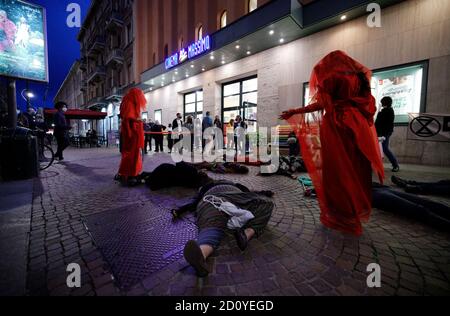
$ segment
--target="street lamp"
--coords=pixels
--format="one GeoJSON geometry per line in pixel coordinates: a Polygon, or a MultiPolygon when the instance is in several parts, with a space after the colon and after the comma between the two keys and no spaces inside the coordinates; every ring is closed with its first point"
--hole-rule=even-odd
{"type": "Polygon", "coordinates": [[[27,89],[25,89],[21,91],[21,95],[23,99],[27,102],[27,108],[31,107],[30,106],[30,99],[31,99],[35,97],[34,93],[27,89]]]}

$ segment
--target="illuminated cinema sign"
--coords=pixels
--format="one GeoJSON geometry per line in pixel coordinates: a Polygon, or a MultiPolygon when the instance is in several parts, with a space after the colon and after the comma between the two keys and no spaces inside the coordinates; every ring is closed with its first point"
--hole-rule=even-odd
{"type": "Polygon", "coordinates": [[[167,58],[165,62],[165,67],[167,70],[172,68],[186,61],[194,58],[199,55],[203,54],[211,49],[210,42],[210,36],[205,36],[207,37],[202,38],[193,44],[189,45],[187,49],[184,48],[179,52],[167,58]]]}

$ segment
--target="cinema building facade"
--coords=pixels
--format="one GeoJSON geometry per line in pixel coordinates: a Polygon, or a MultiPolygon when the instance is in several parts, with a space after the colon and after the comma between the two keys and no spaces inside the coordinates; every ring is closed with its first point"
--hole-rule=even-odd
{"type": "Polygon", "coordinates": [[[435,114],[450,114],[450,0],[412,0],[408,1],[388,0],[376,1],[381,7],[381,28],[368,24],[370,1],[357,0],[341,1],[327,0],[309,1],[293,0],[251,1],[236,0],[156,1],[134,0],[135,37],[134,50],[135,80],[145,92],[148,102],[146,117],[159,120],[164,124],[172,122],[177,112],[202,118],[206,110],[220,117],[225,124],[239,114],[247,121],[250,133],[259,127],[271,127],[287,123],[278,120],[279,113],[287,109],[303,106],[309,102],[308,83],[313,66],[323,57],[334,50],[342,50],[374,70],[373,92],[379,102],[384,95],[394,97],[396,116],[396,130],[390,145],[402,163],[449,166],[450,147],[448,141],[413,141],[409,136],[410,113],[435,114]]]}

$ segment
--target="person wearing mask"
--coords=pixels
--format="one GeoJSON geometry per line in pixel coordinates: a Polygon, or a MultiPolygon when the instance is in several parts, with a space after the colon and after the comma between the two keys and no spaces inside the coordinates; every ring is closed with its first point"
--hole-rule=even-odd
{"type": "Polygon", "coordinates": [[[57,112],[54,116],[54,135],[57,141],[57,151],[55,154],[56,159],[63,162],[64,158],[63,152],[69,145],[69,136],[68,132],[71,130],[71,126],[69,126],[66,119],[65,114],[67,112],[68,108],[67,104],[63,102],[59,102],[55,104],[55,108],[57,112]]]}
{"type": "Polygon", "coordinates": [[[182,132],[183,125],[182,116],[180,113],[177,113],[176,118],[173,122],[172,124],[173,134],[173,142],[175,146],[179,141],[181,141],[183,137],[182,132]]]}
{"type": "Polygon", "coordinates": [[[390,139],[393,134],[394,130],[395,113],[392,107],[393,101],[391,97],[384,97],[381,101],[382,108],[380,112],[377,117],[375,124],[377,131],[378,137],[385,138],[384,142],[382,143],[383,151],[385,155],[389,160],[393,167],[392,172],[400,172],[400,167],[397,159],[390,149],[390,139]]]}

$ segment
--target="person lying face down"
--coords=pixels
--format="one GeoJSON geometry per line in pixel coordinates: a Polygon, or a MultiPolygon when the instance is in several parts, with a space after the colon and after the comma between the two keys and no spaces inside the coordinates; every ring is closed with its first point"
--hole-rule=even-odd
{"type": "Polygon", "coordinates": [[[142,173],[140,177],[152,191],[175,187],[180,187],[197,189],[213,181],[206,173],[200,172],[194,167],[183,162],[181,162],[175,165],[169,164],[163,164],[159,166],[151,173],[142,173]]]}
{"type": "Polygon", "coordinates": [[[436,228],[446,231],[450,231],[450,207],[442,203],[436,202],[413,194],[401,192],[393,189],[389,187],[373,183],[373,204],[374,208],[406,217],[418,220],[423,223],[428,224],[436,228]]]}
{"type": "Polygon", "coordinates": [[[399,187],[404,189],[408,193],[426,195],[433,195],[445,197],[450,197],[450,180],[443,180],[435,182],[424,182],[408,180],[400,178],[401,177],[392,176],[392,182],[399,187]]]}
{"type": "Polygon", "coordinates": [[[239,248],[243,251],[247,250],[248,243],[252,238],[261,236],[265,229],[272,215],[274,204],[270,199],[273,195],[271,191],[252,192],[246,187],[240,184],[224,181],[214,181],[202,187],[198,195],[194,198],[192,202],[172,212],[175,220],[179,219],[184,212],[196,212],[196,221],[199,231],[198,239],[189,241],[185,246],[184,253],[185,259],[195,270],[199,277],[206,277],[209,273],[206,263],[206,259],[219,247],[227,228],[233,230],[239,248]]]}

